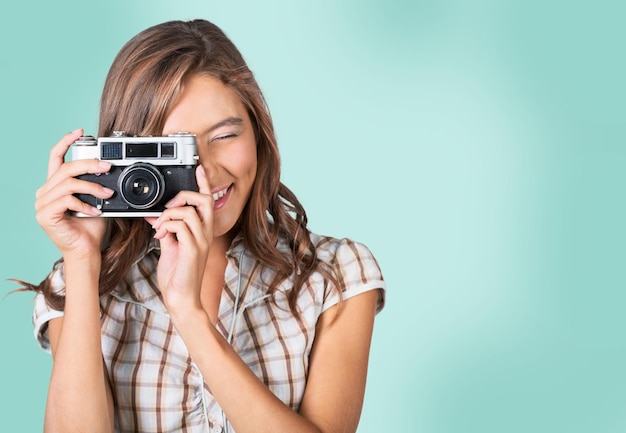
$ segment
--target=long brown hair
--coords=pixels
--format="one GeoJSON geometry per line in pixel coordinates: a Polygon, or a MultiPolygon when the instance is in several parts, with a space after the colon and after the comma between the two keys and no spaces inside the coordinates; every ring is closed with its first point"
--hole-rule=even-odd
{"type": "MultiPolygon", "coordinates": [[[[160,135],[168,114],[180,95],[187,79],[196,74],[208,74],[217,78],[234,90],[246,107],[254,128],[257,145],[257,174],[249,200],[237,225],[250,252],[262,263],[275,269],[275,277],[268,290],[274,291],[281,282],[294,274],[294,285],[289,295],[291,311],[299,316],[295,308],[297,296],[304,283],[315,270],[321,272],[333,281],[332,273],[319,261],[307,227],[307,215],[296,197],[280,180],[280,158],[270,113],[258,84],[239,51],[219,27],[205,20],[188,21],[170,21],[144,30],[129,41],[118,53],[106,78],[100,106],[99,136],[107,136],[117,131],[140,135],[160,135]],[[277,247],[279,239],[285,240],[290,248],[290,254],[281,253],[277,247]]],[[[110,293],[125,276],[134,260],[146,249],[152,238],[151,227],[142,219],[110,219],[103,243],[102,266],[99,289],[101,296],[110,293]]],[[[27,285],[30,289],[43,292],[49,305],[57,309],[64,309],[64,297],[52,293],[50,282],[47,278],[38,286],[27,285]]]]}

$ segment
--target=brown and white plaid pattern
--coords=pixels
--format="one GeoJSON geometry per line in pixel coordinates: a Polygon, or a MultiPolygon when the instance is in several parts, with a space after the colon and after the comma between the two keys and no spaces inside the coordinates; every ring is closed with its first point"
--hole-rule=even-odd
{"type": "MultiPolygon", "coordinates": [[[[133,264],[128,276],[112,294],[101,299],[102,346],[116,407],[116,432],[209,432],[233,431],[203,380],[202,376],[172,324],[157,286],[156,273],[158,250],[155,246],[133,264]]],[[[243,240],[238,236],[229,249],[224,289],[219,307],[218,328],[249,367],[275,395],[294,410],[298,410],[305,389],[310,351],[315,337],[315,325],[321,313],[338,302],[338,296],[318,272],[310,277],[297,300],[302,321],[298,322],[290,312],[286,295],[292,284],[291,280],[285,281],[273,296],[268,295],[266,282],[271,280],[272,270],[261,267],[256,259],[245,249],[243,240]]],[[[336,270],[344,299],[379,288],[378,312],[384,306],[385,285],[379,266],[367,247],[354,241],[313,235],[320,259],[330,264],[336,270]]],[[[63,314],[48,307],[41,295],[36,295],[33,319],[36,338],[43,350],[50,351],[47,329],[48,321],[63,314]]],[[[63,267],[59,266],[51,275],[56,290],[62,294],[64,288],[63,267]]]]}

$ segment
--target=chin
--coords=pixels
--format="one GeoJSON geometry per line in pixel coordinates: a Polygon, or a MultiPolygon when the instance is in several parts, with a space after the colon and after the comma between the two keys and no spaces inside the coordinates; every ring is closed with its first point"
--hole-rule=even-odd
{"type": "Polygon", "coordinates": [[[221,237],[228,236],[232,237],[238,232],[239,226],[238,224],[230,224],[226,225],[219,222],[215,223],[213,231],[213,236],[217,238],[217,237],[221,237]]]}

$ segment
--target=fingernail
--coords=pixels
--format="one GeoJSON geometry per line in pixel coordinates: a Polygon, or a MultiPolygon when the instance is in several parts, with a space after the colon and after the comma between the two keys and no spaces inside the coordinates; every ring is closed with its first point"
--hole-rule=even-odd
{"type": "Polygon", "coordinates": [[[108,194],[109,194],[109,195],[114,193],[114,190],[111,189],[106,187],[103,187],[103,191],[108,194]]]}
{"type": "Polygon", "coordinates": [[[94,216],[98,216],[102,214],[102,211],[99,209],[95,207],[92,207],[91,210],[91,214],[94,216]]]}
{"type": "Polygon", "coordinates": [[[99,166],[104,169],[110,169],[110,168],[112,164],[110,162],[101,160],[99,162],[99,166]]]}
{"type": "Polygon", "coordinates": [[[80,131],[82,131],[82,128],[78,128],[70,132],[70,134],[75,134],[79,132],[80,131]]]}

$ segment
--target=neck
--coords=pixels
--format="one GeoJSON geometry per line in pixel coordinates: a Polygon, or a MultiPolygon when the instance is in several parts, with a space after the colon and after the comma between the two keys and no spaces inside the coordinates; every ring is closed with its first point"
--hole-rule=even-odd
{"type": "Polygon", "coordinates": [[[229,232],[221,236],[214,237],[210,249],[207,261],[207,266],[209,266],[211,262],[218,261],[218,262],[224,259],[229,248],[235,235],[229,232]]]}

